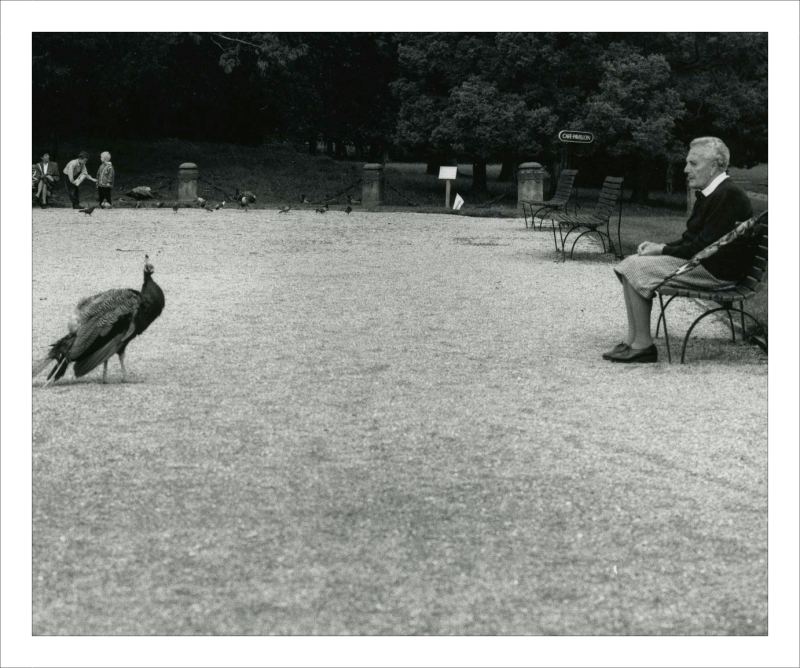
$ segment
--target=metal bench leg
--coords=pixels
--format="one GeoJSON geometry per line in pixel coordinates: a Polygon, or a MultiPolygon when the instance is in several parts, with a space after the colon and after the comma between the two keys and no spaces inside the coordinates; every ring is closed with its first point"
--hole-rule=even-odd
{"type": "Polygon", "coordinates": [[[536,215],[540,216],[539,230],[541,230],[543,226],[543,213],[549,210],[549,207],[545,206],[542,206],[534,213],[531,206],[531,227],[533,228],[535,223],[535,219],[536,215]]]}
{"type": "Polygon", "coordinates": [[[671,353],[669,340],[666,320],[665,313],[666,308],[672,300],[674,296],[668,300],[666,305],[664,304],[662,295],[659,292],[659,300],[661,311],[657,325],[656,338],[658,335],[658,325],[663,319],[665,341],[668,357],[668,361],[671,365],[671,353]]]}
{"type": "Polygon", "coordinates": [[[554,221],[553,228],[554,243],[557,252],[561,252],[562,256],[562,260],[566,261],[565,260],[564,243],[564,237],[562,231],[561,224],[554,221]],[[556,238],[556,224],[558,227],[558,232],[559,236],[560,237],[556,238]],[[558,238],[562,239],[561,240],[561,247],[559,247],[559,243],[558,238]]]}
{"type": "Polygon", "coordinates": [[[732,341],[734,344],[736,340],[735,335],[735,330],[731,313],[730,308],[726,308],[726,311],[729,319],[730,329],[731,327],[732,341]]]}
{"type": "Polygon", "coordinates": [[[667,301],[666,304],[663,304],[663,300],[661,294],[659,294],[659,299],[662,306],[661,312],[657,321],[657,325],[655,335],[656,338],[658,338],[661,321],[664,320],[666,329],[665,314],[664,312],[676,295],[672,295],[667,301]]]}
{"type": "Polygon", "coordinates": [[[724,310],[729,310],[725,307],[717,307],[709,310],[699,316],[692,324],[688,330],[684,338],[681,355],[681,364],[684,363],[686,347],[690,336],[695,327],[701,320],[714,313],[724,310]]]}
{"type": "MultiPolygon", "coordinates": [[[[760,321],[751,314],[744,310],[742,305],[738,311],[739,311],[743,325],[743,332],[744,330],[745,315],[755,324],[757,329],[763,331],[766,340],[767,337],[767,331],[762,322],[760,321]]],[[[743,340],[747,341],[747,337],[743,335],[743,340]]]]}
{"type": "MultiPolygon", "coordinates": [[[[563,260],[566,261],[566,242],[569,236],[576,229],[576,226],[572,226],[562,238],[562,250],[563,260]]],[[[569,257],[572,258],[572,251],[569,257]]],[[[561,226],[559,230],[561,233],[561,226]]],[[[573,246],[574,249],[574,243],[573,246]]]]}
{"type": "Polygon", "coordinates": [[[591,229],[587,229],[576,237],[571,248],[570,259],[573,259],[574,249],[577,242],[581,237],[592,232],[597,233],[601,241],[602,246],[604,255],[606,252],[606,246],[604,238],[602,232],[595,230],[591,229]]]}

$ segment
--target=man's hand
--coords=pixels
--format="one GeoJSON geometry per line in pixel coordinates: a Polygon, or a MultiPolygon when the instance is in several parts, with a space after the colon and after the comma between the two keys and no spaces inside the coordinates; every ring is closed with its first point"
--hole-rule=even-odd
{"type": "Polygon", "coordinates": [[[637,251],[638,255],[646,256],[649,255],[662,255],[662,250],[665,244],[661,244],[647,241],[644,241],[638,246],[637,251]]]}

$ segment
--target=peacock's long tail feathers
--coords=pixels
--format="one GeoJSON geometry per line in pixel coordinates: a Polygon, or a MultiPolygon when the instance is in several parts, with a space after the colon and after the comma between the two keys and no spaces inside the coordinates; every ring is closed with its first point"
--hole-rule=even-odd
{"type": "Polygon", "coordinates": [[[51,349],[45,358],[36,362],[33,366],[32,373],[34,377],[43,371],[49,363],[55,361],[56,363],[48,374],[47,379],[47,383],[57,380],[64,375],[70,362],[69,357],[69,353],[76,336],[73,332],[66,335],[51,345],[51,349]]]}
{"type": "Polygon", "coordinates": [[[32,369],[32,377],[35,377],[41,373],[48,365],[53,359],[48,355],[48,356],[34,363],[32,369]]]}

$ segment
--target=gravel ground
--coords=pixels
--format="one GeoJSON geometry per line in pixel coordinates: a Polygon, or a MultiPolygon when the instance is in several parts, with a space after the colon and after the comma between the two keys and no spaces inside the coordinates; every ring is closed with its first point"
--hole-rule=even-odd
{"type": "MultiPolygon", "coordinates": [[[[109,364],[110,384],[100,384],[101,370],[42,389],[42,377],[33,382],[33,630],[35,634],[469,634],[767,634],[767,363],[759,349],[730,341],[724,325],[707,320],[690,343],[687,365],[614,365],[599,358],[623,332],[624,306],[608,258],[587,245],[576,261],[556,262],[550,233],[526,230],[521,220],[440,215],[314,212],[110,210],[87,216],[63,209],[33,213],[33,345],[38,352],[64,332],[71,307],[83,296],[112,287],[140,287],[144,252],[149,252],[166,297],[166,311],[128,350],[129,383],[121,384],[116,359],[109,364]]],[[[698,307],[683,299],[670,307],[670,332],[684,331],[698,307]]]]}

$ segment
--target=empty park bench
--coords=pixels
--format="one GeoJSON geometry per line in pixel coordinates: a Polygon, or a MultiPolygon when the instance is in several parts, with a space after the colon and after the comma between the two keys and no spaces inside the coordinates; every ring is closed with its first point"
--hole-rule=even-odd
{"type": "MultiPolygon", "coordinates": [[[[534,222],[537,215],[549,212],[565,211],[573,195],[574,182],[579,170],[571,169],[565,169],[560,172],[555,193],[549,200],[522,200],[521,202],[526,228],[528,227],[528,221],[526,208],[530,210],[531,228],[533,228],[534,222]]],[[[543,221],[540,216],[540,230],[543,221]]]]}
{"type": "Polygon", "coordinates": [[[657,322],[656,333],[657,337],[662,321],[664,326],[664,334],[669,363],[672,360],[666,318],[666,309],[676,297],[685,297],[720,304],[717,306],[708,308],[692,322],[684,337],[681,353],[681,363],[684,363],[687,344],[690,336],[696,325],[709,315],[723,311],[727,313],[731,329],[732,341],[736,340],[732,312],[739,313],[741,319],[742,335],[746,339],[745,316],[751,319],[763,332],[766,342],[766,327],[751,314],[744,310],[744,302],[760,290],[767,272],[768,262],[768,236],[767,211],[758,216],[738,224],[735,229],[698,253],[664,280],[655,291],[658,296],[661,311],[657,322]],[[753,262],[744,278],[731,288],[711,291],[702,291],[670,286],[669,281],[679,275],[691,270],[699,264],[701,260],[714,254],[722,246],[741,237],[748,237],[755,250],[753,262]],[[670,298],[664,303],[663,296],[670,298]]]}
{"type": "Polygon", "coordinates": [[[615,249],[611,236],[611,219],[616,213],[617,221],[618,257],[621,257],[621,240],[620,233],[622,206],[623,177],[607,176],[604,181],[595,209],[590,213],[583,215],[575,213],[571,214],[566,211],[558,212],[555,217],[553,228],[554,242],[557,251],[561,251],[566,260],[565,246],[569,235],[573,232],[582,230],[574,240],[569,254],[572,259],[575,246],[578,240],[586,234],[595,233],[600,239],[604,253],[615,249]],[[555,233],[557,226],[559,231],[560,245],[555,233]],[[606,239],[609,243],[606,250],[606,239]]]}

